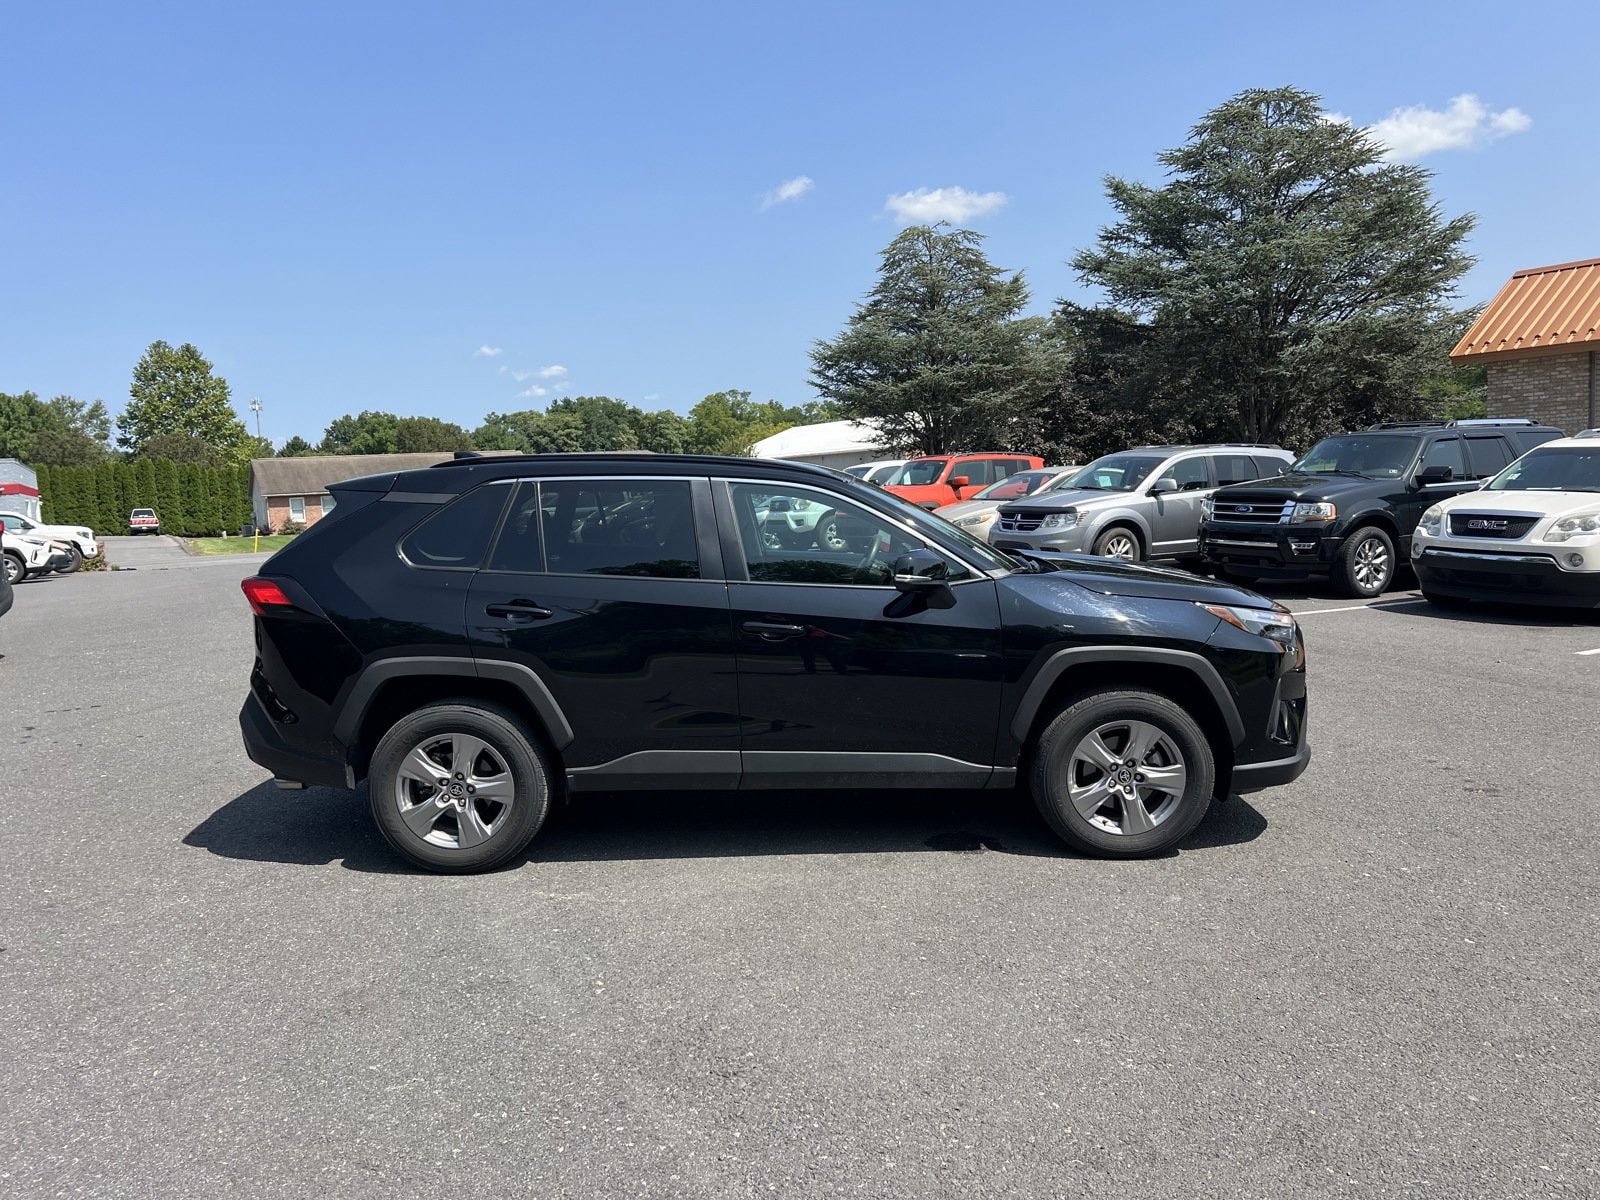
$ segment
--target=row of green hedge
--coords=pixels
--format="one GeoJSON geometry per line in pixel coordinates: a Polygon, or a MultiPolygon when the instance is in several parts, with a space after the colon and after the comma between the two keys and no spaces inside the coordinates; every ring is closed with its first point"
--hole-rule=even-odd
{"type": "Polygon", "coordinates": [[[192,537],[234,533],[253,520],[248,466],[213,467],[143,459],[76,467],[36,467],[44,521],[51,523],[88,526],[99,536],[127,534],[130,511],[139,507],[153,508],[161,519],[163,533],[192,537]]]}

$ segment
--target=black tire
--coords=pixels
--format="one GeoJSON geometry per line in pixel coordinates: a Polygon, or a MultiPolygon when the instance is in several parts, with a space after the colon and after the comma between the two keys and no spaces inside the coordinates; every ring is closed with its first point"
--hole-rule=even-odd
{"type": "Polygon", "coordinates": [[[1393,583],[1397,566],[1394,543],[1385,531],[1375,526],[1365,526],[1355,530],[1346,538],[1337,555],[1332,573],[1333,582],[1341,595],[1353,598],[1371,598],[1379,596],[1393,583]]]}
{"type": "MultiPolygon", "coordinates": [[[[1029,782],[1036,805],[1049,826],[1073,848],[1095,856],[1113,858],[1145,857],[1166,851],[1192,832],[1209,810],[1215,785],[1215,755],[1200,725],[1177,702],[1160,693],[1144,689],[1110,688],[1078,696],[1051,720],[1039,738],[1032,755],[1029,782]],[[1101,745],[1122,754],[1129,745],[1115,746],[1116,729],[1131,721],[1156,730],[1161,737],[1140,764],[1148,770],[1172,770],[1171,750],[1184,770],[1181,792],[1152,789],[1158,802],[1152,810],[1139,801],[1141,813],[1154,826],[1142,831],[1124,831],[1111,827],[1131,824],[1120,792],[1109,791],[1101,806],[1085,814],[1074,802],[1071,789],[1077,787],[1092,800],[1095,780],[1082,774],[1078,756],[1092,734],[1101,733],[1101,745]]],[[[1136,768],[1128,768],[1131,787],[1144,780],[1136,768]]]]}
{"type": "Polygon", "coordinates": [[[850,540],[840,532],[838,519],[833,516],[821,522],[817,528],[815,541],[818,548],[839,552],[847,552],[852,548],[850,540]]]}
{"type": "Polygon", "coordinates": [[[1098,556],[1123,558],[1128,561],[1143,561],[1145,557],[1145,548],[1139,533],[1134,529],[1125,525],[1112,525],[1101,532],[1096,538],[1092,547],[1092,553],[1098,556]],[[1112,548],[1124,543],[1131,543],[1133,551],[1132,555],[1111,553],[1112,548]]]}
{"type": "Polygon", "coordinates": [[[7,551],[3,556],[5,572],[9,583],[14,585],[21,582],[27,578],[28,570],[25,561],[18,555],[7,551]]]}
{"type": "Polygon", "coordinates": [[[69,562],[57,570],[58,574],[66,575],[76,573],[82,566],[84,562],[84,557],[81,551],[76,545],[68,547],[69,562]]]}
{"type": "Polygon", "coordinates": [[[377,743],[369,773],[369,802],[377,827],[391,846],[412,862],[436,872],[456,874],[483,872],[504,864],[522,852],[540,829],[550,807],[552,773],[548,754],[514,713],[488,702],[460,698],[429,705],[402,717],[377,743]],[[488,755],[476,754],[473,764],[440,763],[432,758],[432,765],[443,773],[437,799],[421,800],[428,790],[401,772],[413,751],[461,735],[483,743],[488,755]],[[501,812],[495,800],[473,800],[459,794],[485,763],[490,768],[478,782],[486,788],[508,774],[510,803],[501,812]],[[464,836],[454,807],[461,803],[470,805],[479,822],[473,827],[487,834],[471,847],[447,844],[464,836]],[[415,814],[427,804],[434,806],[416,818],[418,824],[432,817],[433,828],[424,836],[402,816],[402,797],[409,802],[403,811],[415,814]],[[440,838],[444,845],[429,840],[429,835],[440,838]]]}

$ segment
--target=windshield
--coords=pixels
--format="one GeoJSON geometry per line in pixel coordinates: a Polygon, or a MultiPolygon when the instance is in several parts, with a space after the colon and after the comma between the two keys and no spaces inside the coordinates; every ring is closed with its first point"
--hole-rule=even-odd
{"type": "Polygon", "coordinates": [[[1062,479],[1046,490],[1055,491],[1072,488],[1109,491],[1131,491],[1138,487],[1153,470],[1165,460],[1163,456],[1127,454],[1113,454],[1096,460],[1077,472],[1062,479]]]}
{"type": "Polygon", "coordinates": [[[1535,450],[1507,467],[1486,486],[1490,491],[1541,491],[1600,492],[1600,444],[1593,449],[1586,447],[1569,447],[1535,450]]]}
{"type": "Polygon", "coordinates": [[[1369,435],[1344,435],[1327,438],[1319,442],[1289,469],[1294,472],[1308,474],[1347,474],[1370,478],[1399,478],[1415,457],[1418,441],[1415,436],[1388,434],[1369,435]]]}
{"type": "Polygon", "coordinates": [[[996,482],[986,487],[971,497],[972,500],[1002,500],[1020,498],[1031,494],[1052,477],[1055,472],[1045,471],[1025,471],[996,482]]]}
{"type": "Polygon", "coordinates": [[[937,482],[946,467],[948,460],[942,458],[915,459],[905,464],[892,482],[896,485],[925,485],[937,482]]]}
{"type": "Polygon", "coordinates": [[[871,469],[868,464],[863,464],[844,468],[844,473],[857,478],[865,478],[871,469]]]}

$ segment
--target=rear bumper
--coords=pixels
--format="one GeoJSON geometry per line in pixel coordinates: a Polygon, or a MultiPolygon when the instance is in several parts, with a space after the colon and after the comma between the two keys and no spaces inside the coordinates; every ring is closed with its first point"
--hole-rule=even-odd
{"type": "Polygon", "coordinates": [[[1456,598],[1580,608],[1600,608],[1600,571],[1565,571],[1548,554],[1479,552],[1430,547],[1413,557],[1412,564],[1424,590],[1456,598]]]}
{"type": "Polygon", "coordinates": [[[279,779],[338,788],[354,788],[353,774],[343,762],[311,755],[289,744],[264,709],[253,691],[247,698],[239,714],[239,720],[246,754],[252,761],[265,768],[279,779]]]}

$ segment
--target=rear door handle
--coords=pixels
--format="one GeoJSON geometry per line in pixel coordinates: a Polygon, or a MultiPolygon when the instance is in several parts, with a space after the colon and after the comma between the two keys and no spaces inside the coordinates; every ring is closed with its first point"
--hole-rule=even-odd
{"type": "Polygon", "coordinates": [[[756,634],[768,640],[775,640],[803,636],[806,632],[806,627],[794,624],[773,623],[754,621],[747,621],[740,626],[744,632],[756,634]]]}
{"type": "Polygon", "coordinates": [[[485,610],[488,615],[498,617],[528,620],[540,620],[550,618],[553,614],[552,610],[541,606],[530,600],[516,600],[503,604],[489,604],[485,610]]]}

